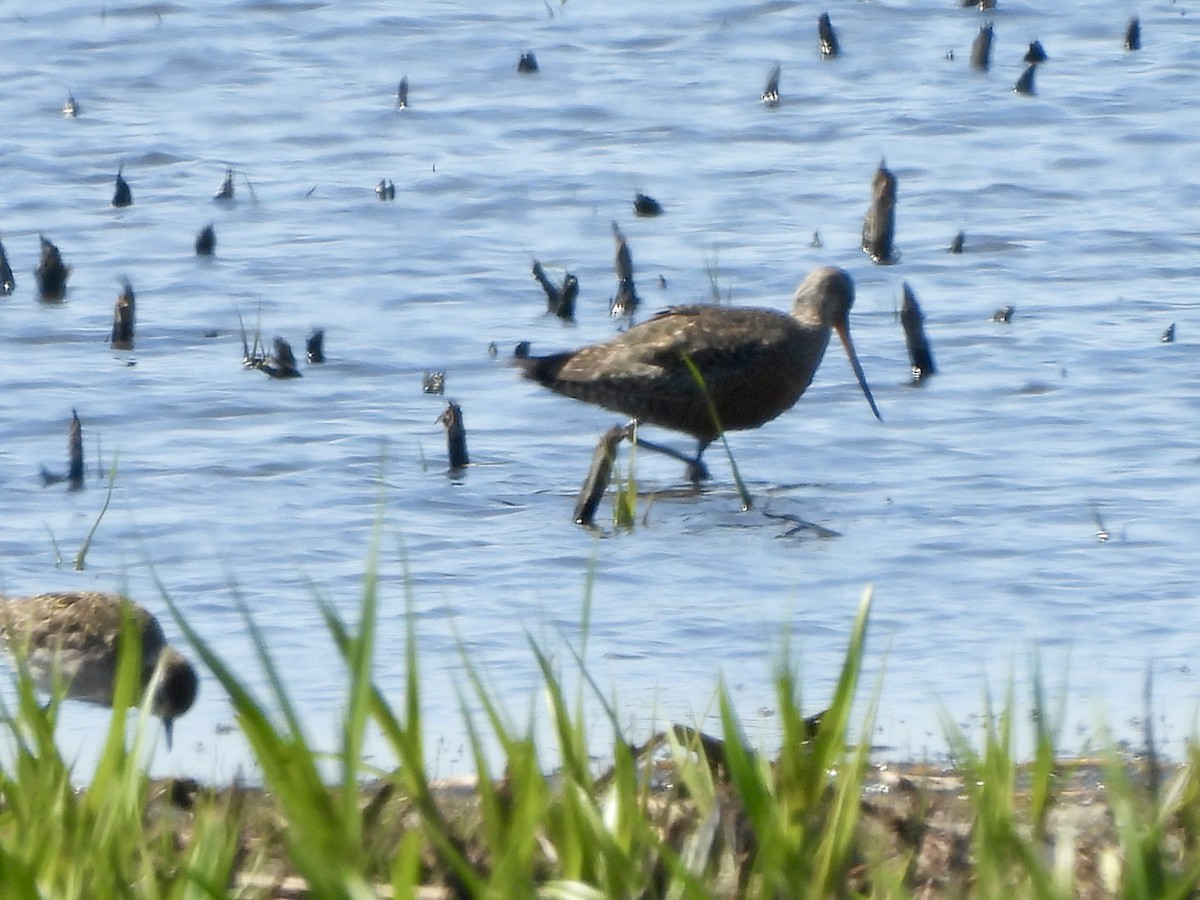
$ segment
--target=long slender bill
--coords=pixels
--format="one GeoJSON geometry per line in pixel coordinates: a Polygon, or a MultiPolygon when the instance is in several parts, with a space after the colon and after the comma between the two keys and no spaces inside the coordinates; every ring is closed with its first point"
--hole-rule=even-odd
{"type": "Polygon", "coordinates": [[[856,377],[873,413],[878,420],[882,421],[882,417],[876,405],[859,361],[846,323],[838,322],[833,326],[842,343],[856,377]]]}

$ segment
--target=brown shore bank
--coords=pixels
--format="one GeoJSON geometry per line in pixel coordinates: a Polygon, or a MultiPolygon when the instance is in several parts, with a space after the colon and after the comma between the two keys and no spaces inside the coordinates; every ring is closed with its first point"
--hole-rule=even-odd
{"type": "MultiPolygon", "coordinates": [[[[998,882],[1013,896],[1118,897],[1128,892],[1129,848],[1120,834],[1127,804],[1155,808],[1152,783],[1188,784],[1187,794],[1195,793],[1195,774],[1179,764],[1151,773],[1152,760],[1126,756],[1115,769],[1113,760],[1085,759],[1058,762],[1055,768],[1052,800],[1039,817],[1033,775],[1027,766],[1014,770],[1010,839],[1041,857],[1047,873],[1069,880],[1069,892],[1042,894],[1039,879],[1017,863],[1018,851],[1007,871],[988,871],[999,848],[980,848],[982,835],[996,839],[995,809],[980,808],[980,796],[988,791],[969,771],[916,763],[872,764],[864,774],[853,837],[854,857],[837,896],[965,897],[993,895],[998,882]],[[1124,781],[1114,795],[1109,782],[1119,772],[1124,781]]],[[[236,826],[238,863],[226,890],[238,897],[300,898],[317,896],[291,858],[287,809],[269,790],[237,786],[212,789],[184,779],[152,782],[145,817],[147,830],[167,830],[175,847],[187,847],[204,817],[215,813],[236,826]]],[[[639,798],[642,821],[667,853],[707,855],[700,897],[762,896],[754,887],[756,844],[753,823],[733,782],[716,780],[715,813],[690,796],[676,767],[660,760],[639,798]]],[[[373,896],[400,896],[389,882],[402,846],[415,835],[427,833],[421,804],[385,780],[364,785],[357,796],[373,896]]],[[[448,826],[465,858],[482,873],[504,866],[489,831],[488,792],[467,780],[432,784],[441,829],[448,826]]],[[[424,846],[419,855],[420,882],[409,895],[424,900],[473,896],[434,846],[424,846]]],[[[1158,834],[1167,863],[1195,872],[1197,862],[1193,814],[1180,810],[1162,821],[1158,834]]],[[[542,852],[535,868],[541,885],[559,882],[551,822],[535,827],[542,852]]],[[[593,799],[598,814],[611,799],[611,786],[598,789],[593,799]]],[[[493,786],[501,798],[506,790],[504,781],[493,786]]],[[[652,889],[640,896],[660,896],[652,889]]]]}

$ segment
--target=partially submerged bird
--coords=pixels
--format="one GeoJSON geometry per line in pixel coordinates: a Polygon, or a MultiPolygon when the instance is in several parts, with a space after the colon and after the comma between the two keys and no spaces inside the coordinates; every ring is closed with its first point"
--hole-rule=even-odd
{"type": "Polygon", "coordinates": [[[153,713],[163,720],[168,749],[171,745],[174,720],[189,710],[198,692],[199,680],[191,664],[168,643],[156,618],[141,606],[117,594],[93,592],[63,592],[0,600],[0,631],[9,652],[23,659],[39,690],[50,692],[58,679],[65,689],[65,697],[111,707],[117,678],[123,618],[127,614],[141,637],[140,689],[145,692],[160,666],[162,671],[151,705],[153,713]]]}
{"type": "Polygon", "coordinates": [[[875,416],[881,419],[849,334],[848,316],[854,299],[853,279],[842,269],[825,265],[814,270],[796,287],[790,315],[767,308],[737,308],[709,305],[675,306],[603,343],[546,356],[517,355],[515,362],[527,377],[556,392],[626,414],[639,423],[657,425],[693,436],[699,443],[695,459],[685,457],[694,480],[705,477],[701,457],[706,447],[724,431],[758,428],[792,407],[808,387],[823,357],[832,330],[839,335],[860,386],[875,416]],[[704,380],[703,391],[684,360],[689,358],[704,380]]]}

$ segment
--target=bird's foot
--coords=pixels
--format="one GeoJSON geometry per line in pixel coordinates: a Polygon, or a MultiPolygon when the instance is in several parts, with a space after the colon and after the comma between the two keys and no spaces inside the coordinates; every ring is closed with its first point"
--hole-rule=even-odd
{"type": "Polygon", "coordinates": [[[707,467],[699,457],[687,462],[686,477],[694,484],[698,485],[703,482],[712,479],[707,467]]]}

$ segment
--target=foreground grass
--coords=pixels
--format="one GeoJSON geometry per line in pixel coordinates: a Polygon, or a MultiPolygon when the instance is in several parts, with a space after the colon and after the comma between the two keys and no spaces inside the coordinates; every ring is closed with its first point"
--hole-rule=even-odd
{"type": "MultiPolygon", "coordinates": [[[[581,697],[568,699],[553,661],[536,645],[556,746],[540,748],[530,732],[515,730],[470,662],[461,706],[482,709],[480,717],[464,715],[479,778],[473,788],[451,790],[428,781],[420,709],[420,674],[411,626],[408,634],[406,688],[400,708],[392,708],[371,681],[377,585],[367,577],[357,622],[348,626],[327,603],[322,612],[349,671],[335,785],[327,783],[261,635],[246,615],[271,691],[267,701],[257,699],[176,611],[178,624],[230,700],[263,774],[263,789],[208,789],[186,782],[150,783],[140,766],[139,737],[127,748],[123,707],[132,702],[137,672],[125,665],[106,749],[88,788],[78,792],[53,739],[57,702],[43,708],[24,677],[3,727],[14,762],[0,773],[0,883],[4,897],[497,897],[596,900],[600,898],[821,897],[1189,897],[1200,887],[1200,748],[1165,780],[1117,757],[1074,769],[1056,758],[1053,729],[1039,699],[1034,760],[1018,767],[1011,696],[999,712],[989,709],[981,748],[949,728],[955,773],[871,767],[866,740],[847,742],[867,638],[869,592],[856,615],[835,693],[823,714],[804,717],[790,665],[781,665],[775,679],[782,748],[773,760],[750,750],[725,686],[718,688],[721,733],[715,737],[676,725],[637,747],[625,741],[611,709],[608,733],[596,736],[585,731],[581,697]],[[379,728],[400,764],[384,778],[366,772],[360,758],[367,726],[379,728]],[[537,764],[548,748],[562,765],[549,775],[537,764]],[[499,746],[504,771],[491,771],[489,749],[499,746]],[[598,756],[612,761],[602,772],[591,761],[598,756]]],[[[854,733],[870,736],[875,702],[871,699],[854,733]]]]}

